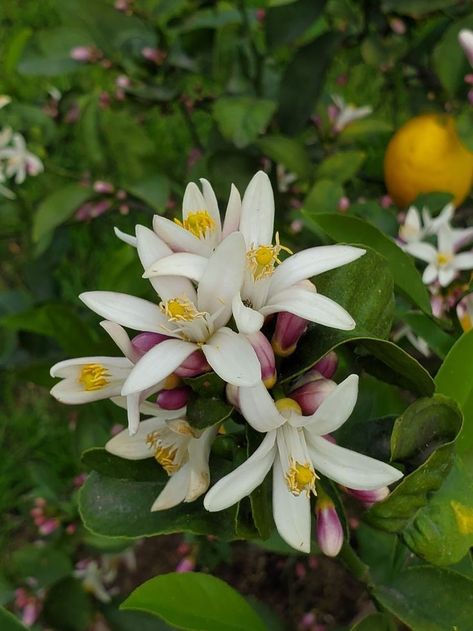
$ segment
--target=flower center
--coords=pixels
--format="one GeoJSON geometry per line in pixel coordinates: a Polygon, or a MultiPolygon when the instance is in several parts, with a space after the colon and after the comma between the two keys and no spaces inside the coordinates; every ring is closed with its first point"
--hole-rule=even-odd
{"type": "Polygon", "coordinates": [[[276,407],[281,414],[286,418],[293,412],[299,415],[302,415],[302,410],[298,403],[294,400],[290,398],[283,398],[275,401],[276,407]]]}
{"type": "Polygon", "coordinates": [[[178,457],[178,445],[173,443],[165,444],[159,431],[155,431],[148,434],[146,438],[146,444],[149,448],[154,450],[154,457],[158,463],[162,466],[168,475],[172,475],[178,471],[182,465],[182,463],[178,457]]]}
{"type": "Polygon", "coordinates": [[[293,460],[289,469],[285,476],[286,482],[290,491],[294,496],[299,496],[304,490],[309,497],[311,491],[316,495],[315,481],[318,477],[315,472],[312,465],[308,462],[302,464],[294,460],[293,460]]]}
{"type": "Polygon", "coordinates": [[[437,262],[439,266],[445,266],[449,263],[450,263],[453,258],[453,255],[448,253],[439,252],[437,255],[437,262]]]}
{"type": "Polygon", "coordinates": [[[87,364],[82,367],[78,378],[78,382],[83,385],[84,389],[87,391],[92,391],[99,390],[111,382],[108,378],[110,376],[106,368],[101,364],[87,364]]]}
{"type": "Polygon", "coordinates": [[[190,232],[199,239],[203,239],[207,236],[208,232],[215,230],[216,225],[214,220],[206,209],[188,214],[186,218],[181,221],[174,218],[174,222],[190,232]]]}
{"type": "Polygon", "coordinates": [[[182,321],[189,322],[198,317],[203,317],[204,313],[198,311],[193,303],[187,299],[174,298],[160,304],[160,310],[167,317],[169,321],[182,321]]]}
{"type": "Polygon", "coordinates": [[[272,275],[276,263],[282,263],[278,256],[282,250],[292,255],[292,251],[288,248],[280,244],[278,232],[275,236],[276,240],[276,245],[261,245],[248,251],[247,256],[250,268],[255,281],[272,275]]]}

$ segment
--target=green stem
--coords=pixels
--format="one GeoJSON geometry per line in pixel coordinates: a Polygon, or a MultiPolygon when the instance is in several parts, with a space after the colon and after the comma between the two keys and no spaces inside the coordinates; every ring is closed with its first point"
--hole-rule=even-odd
{"type": "Polygon", "coordinates": [[[369,589],[373,586],[373,582],[369,572],[369,567],[362,562],[349,543],[345,542],[339,554],[339,558],[341,561],[354,577],[362,583],[369,589]]]}

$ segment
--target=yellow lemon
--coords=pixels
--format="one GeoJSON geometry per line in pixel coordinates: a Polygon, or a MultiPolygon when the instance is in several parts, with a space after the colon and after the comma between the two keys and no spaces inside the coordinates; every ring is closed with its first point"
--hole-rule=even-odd
{"type": "Polygon", "coordinates": [[[467,150],[458,137],[453,119],[450,115],[433,113],[418,116],[411,119],[396,132],[388,145],[384,162],[385,183],[389,194],[399,207],[407,207],[420,193],[441,192],[453,193],[455,206],[459,206],[471,190],[473,171],[473,153],[467,150]]]}

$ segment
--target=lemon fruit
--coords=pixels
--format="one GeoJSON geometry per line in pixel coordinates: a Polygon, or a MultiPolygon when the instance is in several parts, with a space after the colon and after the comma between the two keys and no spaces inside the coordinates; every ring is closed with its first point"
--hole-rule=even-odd
{"type": "Polygon", "coordinates": [[[387,147],[384,163],[385,182],[389,194],[399,207],[407,207],[420,193],[441,192],[448,192],[454,195],[454,206],[460,205],[470,191],[473,173],[473,155],[461,142],[456,132],[454,119],[450,115],[433,113],[418,116],[411,119],[396,132],[387,147]]]}

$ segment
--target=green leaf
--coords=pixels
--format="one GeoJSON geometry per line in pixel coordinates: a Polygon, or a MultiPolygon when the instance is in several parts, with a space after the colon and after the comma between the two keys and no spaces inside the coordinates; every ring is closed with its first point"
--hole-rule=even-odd
{"type": "Polygon", "coordinates": [[[0,607],[0,626],[3,631],[27,631],[28,628],[23,625],[11,612],[7,611],[4,607],[0,607]]]}
{"type": "Polygon", "coordinates": [[[282,45],[291,43],[307,31],[315,20],[320,16],[326,3],[325,0],[301,0],[278,6],[272,6],[267,10],[265,22],[265,29],[267,42],[269,48],[275,48],[282,45]]]}
{"type": "Polygon", "coordinates": [[[455,342],[454,338],[440,328],[434,319],[430,318],[424,314],[418,313],[410,312],[403,314],[402,318],[403,322],[409,326],[417,336],[425,340],[428,344],[430,349],[439,357],[444,359],[455,342]]]}
{"type": "Polygon", "coordinates": [[[326,158],[319,166],[317,170],[317,178],[321,179],[326,178],[336,182],[343,183],[352,179],[359,170],[367,155],[363,151],[350,151],[338,152],[326,158]]]}
{"type": "Polygon", "coordinates": [[[203,397],[211,397],[224,396],[226,384],[215,372],[210,372],[194,377],[188,377],[183,379],[184,383],[192,388],[195,393],[203,397]]]}
{"type": "Polygon", "coordinates": [[[202,430],[224,421],[230,416],[233,410],[232,406],[221,399],[216,397],[200,397],[193,393],[189,399],[187,406],[187,412],[186,416],[187,420],[192,427],[196,429],[202,430]]]}
{"type": "Polygon", "coordinates": [[[457,4],[459,0],[383,0],[381,5],[384,12],[389,12],[393,11],[402,15],[406,15],[417,18],[437,10],[447,8],[457,4]]]}
{"type": "Polygon", "coordinates": [[[33,227],[32,234],[34,242],[38,242],[58,226],[70,219],[77,208],[91,197],[94,193],[90,189],[75,183],[69,184],[55,191],[45,198],[38,208],[33,220],[33,227]]]}
{"type": "Polygon", "coordinates": [[[92,618],[92,608],[90,599],[86,593],[80,581],[72,577],[68,577],[56,583],[49,591],[44,604],[43,614],[48,624],[64,631],[84,631],[88,628],[92,618]]]}
{"type": "Polygon", "coordinates": [[[313,214],[332,212],[336,211],[338,207],[340,198],[345,194],[340,182],[326,179],[319,179],[313,186],[305,200],[304,205],[306,212],[313,214]]]}
{"type": "Polygon", "coordinates": [[[397,627],[395,622],[389,614],[379,613],[375,613],[370,615],[369,615],[352,627],[350,631],[396,631],[397,627]]]}
{"type": "Polygon", "coordinates": [[[82,65],[70,57],[71,49],[78,46],[86,46],[92,43],[87,31],[71,26],[63,26],[38,32],[28,41],[17,68],[20,74],[32,76],[55,76],[77,70],[82,65]]]}
{"type": "Polygon", "coordinates": [[[473,15],[466,18],[454,22],[447,30],[433,52],[433,66],[444,88],[450,96],[454,96],[464,89],[464,77],[469,71],[469,65],[464,50],[459,44],[458,39],[458,35],[461,29],[473,29],[473,15]]]}
{"type": "MultiPolygon", "coordinates": [[[[265,540],[269,538],[274,528],[274,524],[272,508],[272,491],[271,476],[267,475],[264,480],[250,495],[250,499],[252,519],[261,539],[265,540]]],[[[246,426],[247,444],[247,456],[250,457],[261,443],[261,434],[252,429],[248,423],[246,426]]]]}
{"type": "Polygon", "coordinates": [[[169,626],[165,622],[158,619],[153,615],[138,611],[126,610],[118,610],[112,605],[107,605],[102,607],[102,613],[109,624],[111,631],[173,631],[174,628],[169,626]]]}
{"type": "Polygon", "coordinates": [[[470,631],[473,618],[473,581],[455,572],[437,568],[423,566],[411,568],[393,577],[389,584],[377,586],[373,591],[373,595],[380,604],[403,622],[413,631],[470,631]]]}
{"type": "Polygon", "coordinates": [[[243,148],[256,140],[259,134],[263,132],[269,123],[277,105],[273,101],[248,97],[221,97],[215,102],[214,109],[214,116],[220,130],[225,139],[233,143],[238,148],[243,148]]]}
{"type": "Polygon", "coordinates": [[[277,163],[281,164],[290,171],[298,175],[303,179],[309,179],[311,174],[311,164],[306,150],[304,146],[300,141],[280,135],[275,135],[271,136],[265,136],[256,143],[263,153],[277,163]]]}
{"type": "Polygon", "coordinates": [[[17,576],[24,580],[28,577],[33,576],[40,587],[48,587],[55,583],[62,578],[72,573],[72,563],[68,556],[59,550],[54,549],[50,544],[40,548],[33,545],[25,545],[14,552],[11,558],[9,569],[17,576]]]}
{"type": "Polygon", "coordinates": [[[357,243],[371,247],[385,257],[388,263],[396,285],[415,305],[420,307],[426,314],[431,314],[429,295],[411,256],[402,251],[394,242],[369,223],[354,217],[337,214],[318,214],[309,211],[305,213],[309,220],[313,221],[320,227],[335,241],[357,243]]]}
{"type": "Polygon", "coordinates": [[[122,603],[121,608],[148,612],[157,616],[177,628],[192,631],[249,631],[265,631],[266,627],[257,614],[241,595],[220,579],[206,574],[194,572],[190,573],[172,573],[158,576],[149,580],[140,586],[122,603]]]}
{"type": "Polygon", "coordinates": [[[170,186],[168,178],[164,175],[160,174],[156,174],[156,175],[128,186],[127,190],[132,194],[145,202],[154,210],[161,213],[164,211],[166,203],[168,199],[170,190],[170,186]]]}
{"type": "Polygon", "coordinates": [[[167,475],[154,459],[150,458],[137,461],[130,460],[116,456],[101,448],[92,448],[82,452],[81,461],[85,468],[89,470],[93,470],[104,476],[137,481],[150,481],[154,482],[159,479],[164,485],[167,480],[167,475]]]}
{"type": "Polygon", "coordinates": [[[459,137],[464,146],[471,152],[473,152],[473,115],[470,108],[460,114],[456,119],[456,129],[459,137]]]}
{"type": "Polygon", "coordinates": [[[280,84],[278,118],[283,132],[291,135],[300,131],[312,113],[315,107],[324,85],[326,73],[340,42],[340,34],[325,33],[306,46],[300,48],[290,62],[285,71],[280,84]]]}
{"type": "Polygon", "coordinates": [[[372,136],[376,136],[378,140],[385,135],[387,139],[393,130],[392,125],[386,121],[374,119],[370,117],[371,118],[362,119],[351,122],[344,128],[339,137],[341,143],[350,143],[361,140],[365,141],[372,136]]]}

